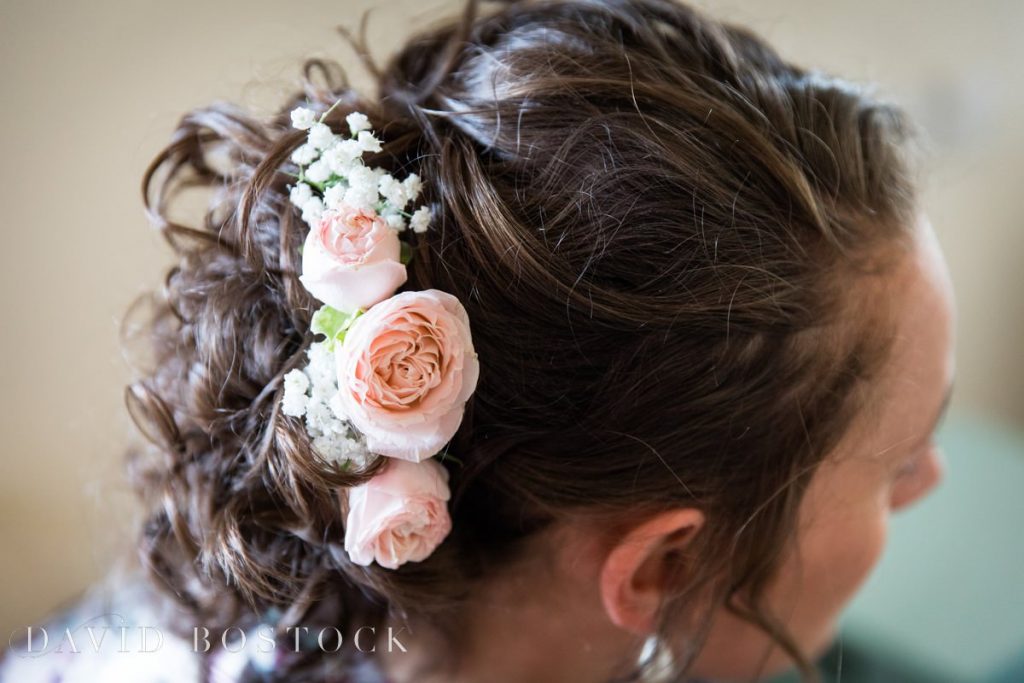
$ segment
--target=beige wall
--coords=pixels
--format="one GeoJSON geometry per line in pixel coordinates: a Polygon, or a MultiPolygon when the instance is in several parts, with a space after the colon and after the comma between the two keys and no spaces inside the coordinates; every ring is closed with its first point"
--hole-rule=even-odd
{"type": "MultiPolygon", "coordinates": [[[[131,500],[119,478],[120,457],[131,425],[123,410],[122,393],[128,374],[117,345],[117,322],[136,293],[158,284],[170,253],[144,221],[138,189],[142,171],[186,110],[219,99],[235,100],[262,112],[293,86],[303,55],[351,58],[331,28],[340,21],[352,25],[367,2],[308,0],[295,4],[260,0],[205,2],[4,0],[0,7],[0,59],[4,100],[0,130],[0,200],[4,209],[4,247],[0,252],[3,315],[0,430],[5,440],[0,460],[0,633],[31,622],[103,571],[130,524],[131,500]]],[[[1024,49],[1017,39],[1024,24],[1024,4],[1017,2],[772,1],[704,3],[715,12],[761,30],[795,61],[878,83],[885,92],[901,98],[934,134],[937,152],[926,203],[950,262],[959,301],[958,395],[953,407],[1024,425],[1024,373],[1018,365],[1024,320],[1019,294],[1024,293],[1024,234],[1017,208],[1024,174],[1024,93],[1018,84],[1024,49]]],[[[394,42],[387,30],[403,31],[459,3],[380,2],[370,25],[371,43],[383,52],[394,42]]]]}

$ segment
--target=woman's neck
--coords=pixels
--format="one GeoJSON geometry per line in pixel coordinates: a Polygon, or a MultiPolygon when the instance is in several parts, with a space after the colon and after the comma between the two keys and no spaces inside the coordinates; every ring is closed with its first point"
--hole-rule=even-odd
{"type": "Polygon", "coordinates": [[[377,654],[382,668],[390,683],[522,683],[561,683],[565,681],[604,683],[616,675],[623,675],[635,661],[641,645],[640,639],[613,626],[606,617],[593,580],[563,572],[551,572],[551,567],[539,566],[492,580],[468,604],[460,620],[463,625],[449,643],[436,627],[424,622],[409,624],[400,639],[406,651],[397,648],[377,654]]]}

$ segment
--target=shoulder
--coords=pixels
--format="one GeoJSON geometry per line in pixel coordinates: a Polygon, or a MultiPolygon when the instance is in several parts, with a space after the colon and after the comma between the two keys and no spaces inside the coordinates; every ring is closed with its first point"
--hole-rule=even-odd
{"type": "Polygon", "coordinates": [[[50,681],[54,683],[72,683],[101,680],[130,680],[140,683],[181,682],[198,681],[200,662],[190,643],[172,634],[164,622],[166,618],[157,608],[152,591],[140,575],[118,572],[95,584],[72,601],[58,608],[36,624],[23,626],[13,633],[0,662],[0,681],[50,681]]]}
{"type": "MultiPolygon", "coordinates": [[[[175,635],[169,625],[182,617],[137,570],[114,570],[106,578],[30,627],[22,627],[13,634],[7,650],[0,655],[0,682],[43,681],[50,683],[93,683],[97,681],[131,681],[135,683],[197,683],[202,680],[201,669],[207,669],[208,679],[223,683],[241,683],[246,680],[264,680],[275,670],[286,670],[293,655],[291,649],[280,646],[258,632],[233,629],[242,641],[216,648],[221,638],[199,626],[192,637],[175,635]],[[202,655],[213,647],[210,656],[202,655]]],[[[387,683],[370,660],[344,663],[325,654],[323,668],[325,680],[348,681],[355,683],[387,683]]]]}

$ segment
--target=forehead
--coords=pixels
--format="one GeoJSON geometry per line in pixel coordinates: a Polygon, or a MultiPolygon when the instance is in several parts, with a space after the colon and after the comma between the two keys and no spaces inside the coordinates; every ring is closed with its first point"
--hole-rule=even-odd
{"type": "Polygon", "coordinates": [[[954,349],[955,309],[951,281],[939,243],[927,215],[921,214],[915,229],[913,247],[889,275],[885,286],[878,295],[889,299],[880,303],[891,307],[894,336],[890,354],[881,373],[872,387],[857,429],[858,451],[866,448],[875,454],[892,450],[921,436],[931,427],[929,423],[938,412],[954,374],[954,349]]]}
{"type": "Polygon", "coordinates": [[[938,380],[938,387],[945,387],[952,375],[955,322],[955,311],[952,286],[945,260],[935,233],[926,216],[922,215],[916,226],[914,248],[894,275],[894,300],[896,315],[896,332],[889,374],[915,384],[932,385],[927,380],[938,380]]]}

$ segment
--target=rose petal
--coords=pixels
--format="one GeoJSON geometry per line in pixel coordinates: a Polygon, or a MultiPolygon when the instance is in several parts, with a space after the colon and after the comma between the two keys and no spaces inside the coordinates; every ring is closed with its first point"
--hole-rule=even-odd
{"type": "Polygon", "coordinates": [[[399,293],[375,305],[354,322],[337,353],[339,391],[337,400],[352,424],[364,436],[370,451],[391,457],[417,462],[433,456],[455,435],[464,413],[464,405],[475,389],[479,373],[478,357],[473,348],[467,314],[456,297],[440,290],[425,290],[399,293]]]}
{"type": "Polygon", "coordinates": [[[445,504],[450,497],[447,469],[434,460],[417,464],[396,460],[389,463],[384,470],[362,485],[348,490],[349,512],[346,520],[345,549],[352,562],[365,566],[374,561],[384,567],[394,569],[406,562],[425,560],[450,532],[452,523],[445,504]]]}
{"type": "Polygon", "coordinates": [[[389,227],[384,219],[367,210],[355,210],[344,205],[339,209],[325,212],[318,225],[307,234],[302,251],[302,273],[299,278],[305,288],[317,299],[341,311],[350,312],[358,308],[367,309],[393,294],[408,279],[405,265],[400,262],[401,244],[396,231],[389,227]]]}

